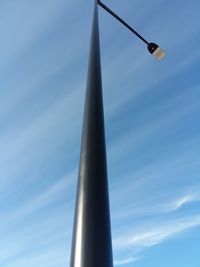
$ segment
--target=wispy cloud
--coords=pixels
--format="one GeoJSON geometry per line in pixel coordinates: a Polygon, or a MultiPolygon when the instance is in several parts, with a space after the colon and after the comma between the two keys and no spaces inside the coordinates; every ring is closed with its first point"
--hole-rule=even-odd
{"type": "MultiPolygon", "coordinates": [[[[63,178],[62,178],[56,182],[44,191],[37,195],[27,202],[24,206],[15,208],[15,211],[11,211],[8,213],[4,214],[4,218],[1,222],[1,227],[5,226],[8,227],[10,223],[18,223],[21,219],[22,221],[23,217],[31,214],[34,212],[39,210],[52,203],[55,203],[58,198],[64,194],[66,195],[70,190],[71,186],[75,183],[76,179],[75,180],[77,171],[75,170],[74,170],[63,178]]],[[[68,200],[68,204],[70,204],[69,202],[68,200]]]]}
{"type": "Polygon", "coordinates": [[[30,264],[32,264],[32,259],[28,256],[20,256],[24,253],[31,256],[32,252],[35,256],[32,258],[40,260],[40,255],[39,251],[42,250],[50,251],[52,246],[54,246],[56,250],[60,244],[65,243],[60,252],[62,255],[62,261],[66,258],[67,244],[67,240],[69,241],[70,232],[68,230],[68,226],[72,224],[72,219],[67,217],[66,209],[71,209],[72,200],[67,197],[72,189],[72,185],[75,183],[76,169],[66,176],[53,184],[47,189],[31,199],[23,207],[15,207],[15,210],[6,213],[2,213],[1,228],[2,232],[4,230],[1,235],[1,239],[4,245],[0,253],[0,264],[4,264],[5,267],[8,260],[10,265],[13,261],[16,263],[23,261],[30,260],[30,264]],[[63,208],[62,206],[52,210],[52,215],[49,211],[48,205],[54,206],[59,198],[64,196],[66,194],[66,202],[63,208]],[[34,218],[34,214],[37,214],[38,219],[34,218]],[[43,212],[45,216],[41,216],[43,212]]]}
{"type": "Polygon", "coordinates": [[[129,264],[136,261],[140,259],[140,257],[138,256],[134,257],[129,257],[122,259],[118,260],[114,260],[114,266],[118,266],[122,265],[129,264]]]}
{"type": "Polygon", "coordinates": [[[35,251],[28,252],[27,254],[23,255],[19,254],[12,257],[2,262],[3,266],[8,267],[16,266],[15,267],[27,266],[33,267],[37,265],[41,265],[45,267],[51,267],[56,266],[60,267],[66,265],[67,263],[66,257],[67,258],[68,257],[68,253],[65,246],[62,244],[54,244],[56,245],[46,248],[48,249],[43,249],[39,251],[35,252],[35,251]]]}
{"type": "Polygon", "coordinates": [[[138,260],[142,257],[142,255],[147,248],[161,244],[169,239],[175,238],[178,236],[195,227],[200,226],[200,216],[196,216],[192,217],[170,221],[164,222],[162,224],[158,223],[155,227],[144,227],[144,229],[147,228],[149,229],[147,230],[137,232],[133,232],[129,231],[126,235],[115,239],[113,243],[115,255],[119,251],[124,251],[125,255],[128,252],[133,254],[133,256],[128,256],[119,260],[115,259],[114,264],[115,266],[128,264],[138,260]]]}
{"type": "Polygon", "coordinates": [[[142,202],[140,202],[140,200],[136,201],[136,204],[130,208],[128,205],[126,210],[123,212],[117,212],[112,216],[113,220],[113,221],[117,222],[119,220],[131,218],[135,218],[139,216],[158,216],[175,212],[184,207],[185,205],[199,202],[200,200],[200,195],[196,194],[196,195],[189,194],[182,196],[178,198],[174,198],[173,193],[172,196],[169,195],[158,200],[156,198],[152,199],[153,203],[148,203],[148,201],[142,202]]]}
{"type": "Polygon", "coordinates": [[[192,228],[200,225],[200,217],[199,215],[197,216],[180,219],[170,221],[169,219],[166,223],[166,221],[161,224],[154,222],[158,225],[152,227],[147,230],[146,230],[139,232],[131,232],[130,230],[123,236],[115,239],[114,242],[114,247],[116,250],[119,249],[124,249],[128,248],[134,251],[134,249],[144,249],[148,247],[154,246],[163,242],[168,239],[173,238],[179,235],[192,228]]]}
{"type": "MultiPolygon", "coordinates": [[[[80,98],[81,93],[80,90],[74,90],[73,92],[57,102],[48,110],[40,116],[38,116],[28,124],[19,129],[14,130],[20,132],[16,137],[16,132],[9,132],[9,134],[5,134],[2,138],[0,143],[1,151],[0,155],[1,163],[2,190],[5,190],[2,185],[8,186],[15,178],[15,180],[19,179],[19,176],[15,174],[21,169],[25,170],[29,164],[30,160],[36,158],[39,150],[42,157],[43,151],[41,148],[45,146],[45,150],[52,150],[62,142],[63,142],[62,136],[66,135],[66,137],[72,143],[72,139],[75,143],[75,128],[71,128],[67,127],[72,123],[72,117],[78,114],[80,115],[79,111],[81,110],[82,106],[80,105],[76,112],[73,110],[69,111],[72,106],[77,102],[76,98],[80,98]],[[58,133],[59,137],[56,139],[54,139],[54,134],[58,133]],[[4,173],[6,173],[6,177],[4,180],[4,173]],[[29,157],[26,157],[27,153],[29,153],[29,157]],[[62,131],[58,130],[62,127],[62,131]],[[66,106],[68,111],[66,113],[66,106]],[[65,121],[65,124],[62,122],[65,121]],[[17,155],[21,155],[20,157],[17,155]]],[[[74,125],[77,122],[73,122],[74,125]]]]}
{"type": "Polygon", "coordinates": [[[20,5],[15,2],[7,2],[1,3],[1,12],[2,24],[0,25],[0,29],[2,34],[2,38],[1,47],[4,47],[2,57],[0,68],[3,64],[4,67],[14,59],[26,51],[28,46],[29,48],[34,41],[38,41],[38,37],[39,38],[50,30],[60,18],[66,16],[66,13],[69,7],[72,6],[73,1],[67,1],[59,0],[59,4],[54,1],[48,1],[48,3],[45,1],[38,3],[38,5],[31,1],[22,1],[23,4],[20,5]],[[7,25],[7,30],[5,31],[4,25],[7,25]],[[37,13],[37,20],[34,19],[37,13]]]}
{"type": "Polygon", "coordinates": [[[194,195],[190,194],[192,195],[186,195],[178,199],[173,202],[172,202],[167,206],[169,207],[165,209],[169,211],[169,212],[172,211],[180,209],[181,207],[188,203],[196,202],[200,201],[200,195],[194,195]]]}

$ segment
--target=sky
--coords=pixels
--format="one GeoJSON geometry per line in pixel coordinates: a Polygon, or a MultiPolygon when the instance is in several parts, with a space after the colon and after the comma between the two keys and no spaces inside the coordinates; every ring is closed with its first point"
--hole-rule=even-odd
{"type": "MultiPolygon", "coordinates": [[[[148,53],[144,44],[100,8],[99,15],[102,71],[110,201],[114,266],[131,267],[178,267],[199,267],[200,227],[200,73],[200,33],[199,18],[200,2],[196,0],[187,1],[145,0],[103,0],[106,4],[122,17],[148,40],[158,43],[168,54],[163,61],[158,62],[148,53]]],[[[92,17],[94,1],[68,0],[1,0],[0,5],[0,145],[0,267],[69,267],[76,190],[80,150],[80,145],[92,17]]]]}

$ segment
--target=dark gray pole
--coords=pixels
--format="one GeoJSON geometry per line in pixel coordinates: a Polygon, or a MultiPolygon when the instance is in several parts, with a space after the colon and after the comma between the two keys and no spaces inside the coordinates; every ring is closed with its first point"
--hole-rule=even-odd
{"type": "Polygon", "coordinates": [[[78,185],[73,235],[70,267],[113,267],[110,218],[108,185],[107,176],[106,149],[105,140],[103,108],[101,70],[99,39],[98,12],[97,1],[95,0],[95,6],[94,11],[92,32],[88,73],[84,115],[81,152],[80,161],[78,185]]]}

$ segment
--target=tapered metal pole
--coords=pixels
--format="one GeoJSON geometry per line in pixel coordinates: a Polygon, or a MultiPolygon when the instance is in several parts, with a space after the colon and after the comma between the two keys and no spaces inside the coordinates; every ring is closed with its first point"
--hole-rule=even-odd
{"type": "Polygon", "coordinates": [[[92,31],[89,63],[84,115],[81,151],[79,173],[77,194],[73,236],[70,267],[113,267],[111,236],[110,216],[109,207],[109,199],[107,175],[106,148],[105,141],[104,122],[101,75],[100,50],[99,43],[99,34],[97,2],[95,1],[95,6],[94,10],[92,31]]]}

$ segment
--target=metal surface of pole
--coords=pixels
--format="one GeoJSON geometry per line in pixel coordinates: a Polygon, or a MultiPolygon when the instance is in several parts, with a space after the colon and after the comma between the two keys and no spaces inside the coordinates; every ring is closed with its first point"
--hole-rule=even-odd
{"type": "Polygon", "coordinates": [[[86,91],[82,139],[77,194],[73,236],[70,267],[113,267],[110,218],[108,186],[106,152],[104,124],[103,103],[101,73],[100,53],[99,40],[98,9],[96,0],[95,3],[91,40],[90,55],[86,91]]]}

